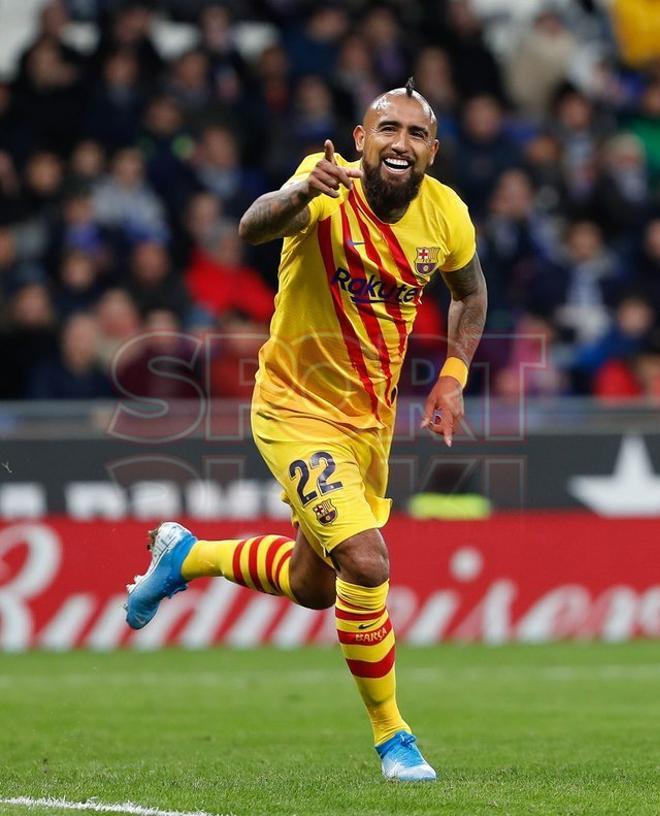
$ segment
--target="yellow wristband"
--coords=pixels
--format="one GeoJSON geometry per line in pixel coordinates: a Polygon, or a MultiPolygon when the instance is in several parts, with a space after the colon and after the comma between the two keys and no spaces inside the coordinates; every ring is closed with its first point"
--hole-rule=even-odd
{"type": "Polygon", "coordinates": [[[450,376],[457,380],[460,384],[462,389],[465,388],[468,377],[468,367],[464,361],[456,357],[448,357],[445,362],[440,373],[440,376],[450,376]]]}

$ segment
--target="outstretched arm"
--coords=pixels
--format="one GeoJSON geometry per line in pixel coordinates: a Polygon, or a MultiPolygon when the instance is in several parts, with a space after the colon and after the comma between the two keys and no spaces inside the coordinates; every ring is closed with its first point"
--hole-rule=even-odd
{"type": "Polygon", "coordinates": [[[251,244],[256,245],[272,240],[295,234],[307,226],[310,219],[308,204],[310,199],[306,191],[306,181],[299,181],[276,191],[267,193],[257,198],[244,214],[239,223],[239,237],[251,244]]]}
{"type": "Polygon", "coordinates": [[[422,427],[429,427],[433,432],[443,434],[446,444],[451,447],[454,429],[464,412],[462,389],[465,384],[461,377],[461,370],[467,372],[482,335],[485,322],[487,303],[487,288],[477,253],[466,266],[458,270],[441,273],[452,295],[448,319],[448,360],[436,384],[427,398],[422,427]]]}
{"type": "Polygon", "coordinates": [[[308,205],[313,198],[322,194],[337,198],[340,184],[350,189],[352,185],[352,178],[361,177],[361,171],[353,168],[345,168],[337,165],[334,154],[334,146],[330,140],[325,141],[325,156],[318,162],[306,178],[286,185],[279,190],[262,195],[246,211],[239,224],[239,236],[251,244],[258,244],[298,233],[309,224],[311,215],[308,205]]]}

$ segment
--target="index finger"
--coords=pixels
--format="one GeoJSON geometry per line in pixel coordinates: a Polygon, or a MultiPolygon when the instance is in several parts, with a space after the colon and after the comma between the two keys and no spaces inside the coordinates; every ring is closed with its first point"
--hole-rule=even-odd
{"type": "Polygon", "coordinates": [[[334,164],[335,164],[334,151],[334,146],[331,140],[327,139],[324,143],[325,156],[324,157],[326,160],[334,164]]]}

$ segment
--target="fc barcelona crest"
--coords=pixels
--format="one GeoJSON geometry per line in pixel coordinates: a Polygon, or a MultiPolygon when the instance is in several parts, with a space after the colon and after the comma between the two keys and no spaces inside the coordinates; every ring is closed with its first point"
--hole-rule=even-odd
{"type": "Polygon", "coordinates": [[[319,522],[324,525],[329,525],[336,519],[338,512],[332,501],[327,499],[314,506],[313,505],[313,510],[319,522]]]}
{"type": "Polygon", "coordinates": [[[417,247],[417,253],[415,263],[417,274],[421,276],[428,276],[435,270],[438,264],[438,256],[440,251],[440,247],[417,247]]]}

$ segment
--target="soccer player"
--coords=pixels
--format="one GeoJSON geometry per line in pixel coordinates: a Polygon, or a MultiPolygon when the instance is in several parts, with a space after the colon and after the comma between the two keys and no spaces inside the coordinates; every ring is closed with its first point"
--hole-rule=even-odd
{"type": "Polygon", "coordinates": [[[346,161],[327,140],[324,153],[308,156],[283,188],[259,197],[240,219],[240,237],[254,244],[284,238],[279,273],[279,289],[268,342],[262,347],[252,406],[252,433],[260,452],[284,491],[297,532],[295,540],[273,535],[222,541],[199,540],[181,525],[167,521],[152,533],[152,559],[148,572],[128,588],[127,622],[139,629],[153,618],[162,599],[180,591],[198,576],[220,576],[261,592],[287,596],[294,602],[317,610],[334,605],[339,643],[367,710],[385,778],[410,781],[435,779],[436,773],[423,757],[396,704],[394,635],[386,604],[389,583],[388,550],[380,530],[389,516],[390,502],[385,496],[399,375],[423,288],[438,270],[450,290],[448,356],[426,402],[422,426],[442,435],[448,446],[463,411],[462,390],[483,329],[486,307],[486,286],[476,252],[474,230],[466,207],[454,191],[425,174],[437,153],[436,119],[429,105],[408,80],[407,86],[383,94],[373,102],[353,134],[361,161],[346,161]]]}

